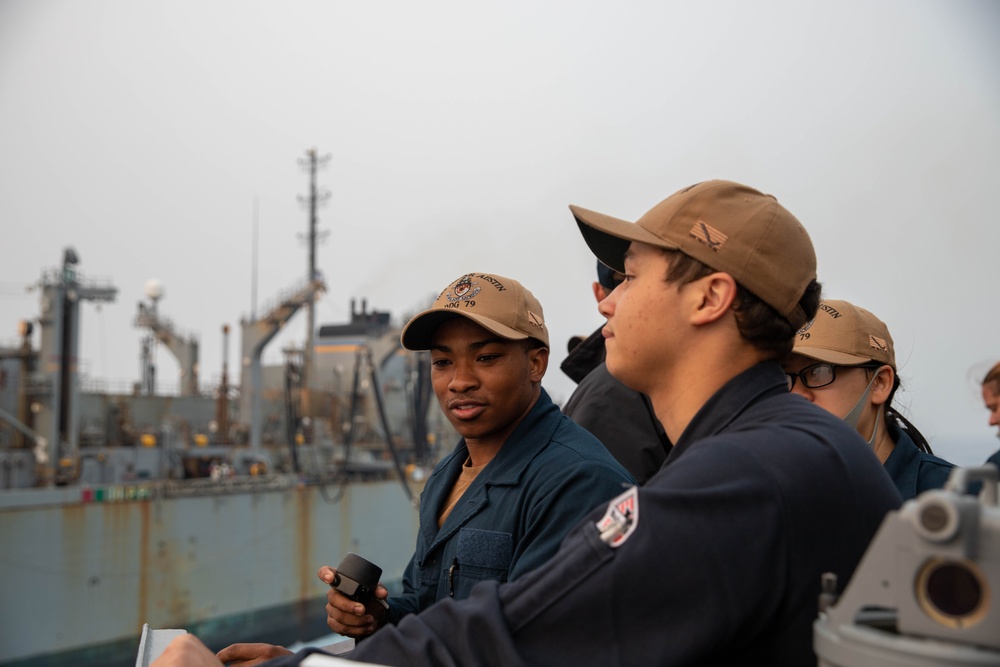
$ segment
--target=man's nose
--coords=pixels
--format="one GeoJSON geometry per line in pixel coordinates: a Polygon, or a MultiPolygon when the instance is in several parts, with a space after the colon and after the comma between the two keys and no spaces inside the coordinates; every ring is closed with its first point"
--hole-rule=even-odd
{"type": "Polygon", "coordinates": [[[453,367],[454,369],[453,375],[449,383],[449,390],[456,393],[462,393],[477,387],[478,381],[472,365],[464,363],[455,363],[453,367]]]}
{"type": "Polygon", "coordinates": [[[610,318],[613,314],[617,300],[618,288],[612,290],[610,294],[598,303],[598,310],[600,314],[606,318],[610,318]]]}

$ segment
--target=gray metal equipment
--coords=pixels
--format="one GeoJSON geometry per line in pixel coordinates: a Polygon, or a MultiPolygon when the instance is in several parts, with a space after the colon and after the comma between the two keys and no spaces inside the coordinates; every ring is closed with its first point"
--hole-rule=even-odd
{"type": "Polygon", "coordinates": [[[819,618],[814,624],[814,645],[820,667],[898,667],[1000,665],[1000,508],[998,504],[998,470],[994,465],[954,469],[944,489],[925,492],[887,516],[842,595],[834,602],[836,583],[834,575],[824,575],[819,618]],[[983,483],[978,497],[967,493],[974,482],[983,483]]]}

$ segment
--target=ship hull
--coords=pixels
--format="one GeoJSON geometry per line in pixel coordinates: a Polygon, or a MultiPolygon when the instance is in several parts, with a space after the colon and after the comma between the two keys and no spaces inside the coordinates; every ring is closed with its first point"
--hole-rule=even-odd
{"type": "Polygon", "coordinates": [[[93,665],[133,664],[143,622],[155,628],[185,628],[198,634],[215,648],[237,641],[263,641],[284,644],[325,634],[324,587],[315,574],[321,564],[335,565],[346,552],[356,552],[380,564],[388,583],[399,582],[416,538],[417,518],[399,481],[354,481],[344,485],[300,484],[288,477],[194,486],[161,483],[5,492],[0,512],[0,665],[27,667],[58,664],[93,665]]]}

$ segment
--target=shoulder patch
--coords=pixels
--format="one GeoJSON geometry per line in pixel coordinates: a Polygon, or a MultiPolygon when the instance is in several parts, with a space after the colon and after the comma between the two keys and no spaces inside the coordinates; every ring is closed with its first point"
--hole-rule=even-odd
{"type": "Polygon", "coordinates": [[[634,486],[610,502],[604,515],[595,525],[602,541],[614,548],[621,546],[637,528],[639,517],[638,486],[634,486]]]}

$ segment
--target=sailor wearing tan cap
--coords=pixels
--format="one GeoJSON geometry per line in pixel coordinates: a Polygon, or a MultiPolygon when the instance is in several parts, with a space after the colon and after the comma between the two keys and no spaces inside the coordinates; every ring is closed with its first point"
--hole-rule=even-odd
{"type": "MultiPolygon", "coordinates": [[[[443,290],[431,308],[410,319],[400,337],[405,349],[430,351],[432,385],[442,410],[462,438],[452,453],[441,461],[429,478],[421,497],[419,534],[414,555],[404,575],[402,594],[388,598],[389,611],[383,620],[380,607],[365,611],[332,588],[329,594],[328,623],[335,632],[352,636],[369,634],[384,622],[393,623],[444,598],[464,599],[481,580],[510,581],[547,561],[555,552],[564,536],[584,514],[636,482],[595,437],[561,414],[540,384],[547,368],[549,338],[541,304],[518,281],[495,274],[475,272],[462,275],[443,290]]],[[[332,581],[332,568],[324,568],[319,576],[332,581]]]]}
{"type": "Polygon", "coordinates": [[[796,336],[793,352],[784,365],[790,391],[804,397],[842,419],[865,439],[892,478],[904,500],[910,499],[926,490],[943,487],[954,465],[934,455],[925,437],[891,403],[900,385],[895,359],[893,340],[886,325],[869,311],[843,300],[827,300],[820,304],[816,317],[800,329],[796,336]]]}

